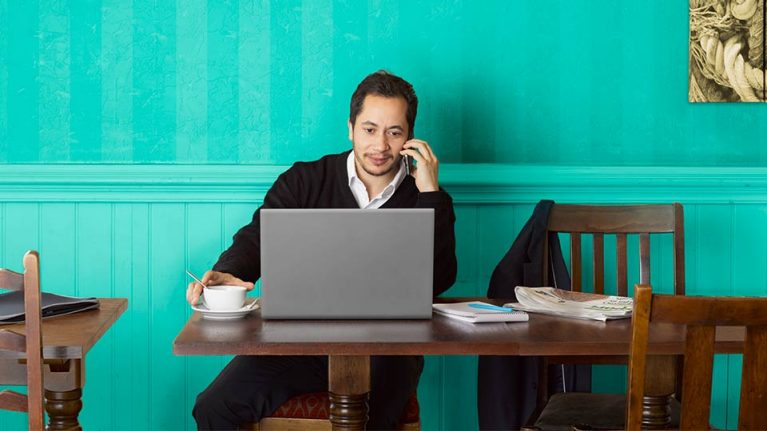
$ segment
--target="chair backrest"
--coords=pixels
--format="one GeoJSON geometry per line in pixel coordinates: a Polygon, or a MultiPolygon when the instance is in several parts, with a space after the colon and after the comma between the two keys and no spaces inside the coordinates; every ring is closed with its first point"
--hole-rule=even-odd
{"type": "MultiPolygon", "coordinates": [[[[570,233],[570,263],[572,291],[582,291],[582,277],[581,240],[582,234],[593,234],[593,279],[594,293],[604,294],[605,267],[604,262],[604,235],[616,235],[617,295],[627,296],[628,277],[627,270],[627,234],[639,234],[640,284],[650,284],[650,234],[672,234],[674,254],[674,294],[683,295],[685,290],[684,249],[684,226],[682,205],[678,203],[668,204],[638,205],[586,205],[554,204],[550,211],[547,232],[570,233]]],[[[549,239],[547,234],[544,244],[544,256],[543,279],[544,285],[549,285],[549,239]]]]}
{"type": "Polygon", "coordinates": [[[709,425],[715,333],[717,326],[744,326],[746,330],[743,359],[738,429],[745,430],[767,429],[767,336],[767,298],[725,297],[697,297],[666,295],[653,295],[650,285],[637,285],[635,289],[631,349],[629,364],[629,390],[627,408],[627,429],[639,430],[641,426],[649,329],[650,322],[667,323],[685,325],[687,333],[684,354],[683,394],[680,428],[689,430],[708,429],[709,425]]]}
{"type": "Polygon", "coordinates": [[[0,391],[0,409],[19,411],[25,411],[29,414],[29,430],[43,430],[43,379],[41,317],[41,302],[39,256],[36,251],[30,251],[25,254],[23,261],[24,270],[23,274],[0,268],[0,288],[24,292],[25,329],[25,335],[5,329],[0,329],[0,349],[25,354],[27,363],[26,367],[27,375],[27,396],[11,391],[0,391]]]}

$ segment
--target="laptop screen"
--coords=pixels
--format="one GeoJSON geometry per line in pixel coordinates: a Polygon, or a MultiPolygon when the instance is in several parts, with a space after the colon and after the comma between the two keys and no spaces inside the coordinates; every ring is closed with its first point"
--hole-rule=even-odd
{"type": "Polygon", "coordinates": [[[260,213],[261,237],[262,317],[266,319],[372,319],[431,318],[433,272],[434,209],[262,209],[260,213]]]}

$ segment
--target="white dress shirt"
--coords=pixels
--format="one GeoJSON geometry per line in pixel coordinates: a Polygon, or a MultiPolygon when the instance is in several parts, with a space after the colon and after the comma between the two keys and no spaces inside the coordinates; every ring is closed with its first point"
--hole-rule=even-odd
{"type": "Polygon", "coordinates": [[[354,152],[351,151],[347,159],[347,164],[348,184],[355,199],[361,209],[376,209],[381,207],[394,193],[397,187],[401,184],[405,177],[405,169],[404,160],[400,163],[399,170],[391,182],[386,186],[382,192],[370,199],[368,192],[364,184],[357,175],[355,164],[354,152]]]}

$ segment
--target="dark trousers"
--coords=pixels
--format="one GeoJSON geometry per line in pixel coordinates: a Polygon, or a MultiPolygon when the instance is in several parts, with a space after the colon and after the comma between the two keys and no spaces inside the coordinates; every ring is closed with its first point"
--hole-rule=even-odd
{"type": "MultiPolygon", "coordinates": [[[[236,356],[202,393],[198,395],[193,412],[199,430],[233,430],[245,423],[257,422],[262,418],[270,415],[284,402],[297,394],[326,391],[328,387],[328,359],[324,356],[236,356]]],[[[424,362],[422,356],[371,356],[371,391],[369,399],[369,414],[368,429],[395,429],[410,397],[415,392],[424,362]]]]}

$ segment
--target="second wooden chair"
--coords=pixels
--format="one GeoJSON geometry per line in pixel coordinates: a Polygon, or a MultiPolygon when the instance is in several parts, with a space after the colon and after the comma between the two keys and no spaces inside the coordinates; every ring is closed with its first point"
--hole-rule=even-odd
{"type": "Polygon", "coordinates": [[[18,273],[5,269],[0,269],[0,288],[23,292],[25,317],[25,334],[19,333],[5,329],[0,329],[0,349],[16,354],[20,359],[26,357],[26,380],[28,393],[26,395],[10,390],[0,391],[0,409],[23,412],[28,412],[29,430],[40,430],[44,429],[43,396],[43,373],[40,274],[39,265],[39,254],[35,251],[28,251],[23,258],[24,274],[18,273]]]}
{"type": "Polygon", "coordinates": [[[741,379],[739,416],[737,430],[767,430],[767,334],[767,298],[721,297],[687,297],[668,295],[653,295],[649,285],[637,285],[635,293],[635,302],[632,326],[632,339],[629,369],[629,390],[626,429],[640,431],[643,418],[648,342],[651,322],[686,325],[686,340],[684,353],[683,392],[681,407],[680,430],[696,430],[709,429],[710,406],[716,327],[721,326],[741,326],[746,328],[741,379]]]}

